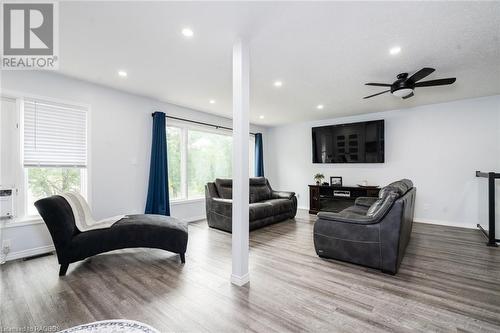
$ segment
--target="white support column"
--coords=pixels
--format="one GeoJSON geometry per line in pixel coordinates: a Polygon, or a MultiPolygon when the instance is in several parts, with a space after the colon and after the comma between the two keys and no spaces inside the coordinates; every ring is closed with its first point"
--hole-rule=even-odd
{"type": "Polygon", "coordinates": [[[248,264],[249,260],[249,142],[249,49],[247,44],[241,40],[237,40],[233,46],[233,145],[232,168],[233,177],[232,198],[232,269],[231,282],[236,285],[241,286],[249,282],[248,264]]]}

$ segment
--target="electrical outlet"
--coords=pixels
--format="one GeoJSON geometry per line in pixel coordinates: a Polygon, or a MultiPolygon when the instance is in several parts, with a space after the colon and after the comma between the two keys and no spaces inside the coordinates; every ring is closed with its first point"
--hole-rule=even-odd
{"type": "Polygon", "coordinates": [[[6,255],[7,254],[10,252],[11,244],[11,240],[9,239],[7,239],[3,241],[2,248],[2,253],[6,255]]]}

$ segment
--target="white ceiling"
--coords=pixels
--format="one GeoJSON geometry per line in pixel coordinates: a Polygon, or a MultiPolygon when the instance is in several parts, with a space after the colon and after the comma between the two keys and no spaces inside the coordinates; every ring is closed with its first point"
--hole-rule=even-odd
{"type": "Polygon", "coordinates": [[[184,106],[231,117],[231,60],[232,44],[238,35],[250,40],[251,56],[251,121],[257,124],[270,125],[403,108],[473,97],[500,94],[500,2],[242,2],[62,2],[60,6],[60,69],[64,74],[184,106]],[[399,72],[413,72],[423,67],[433,67],[437,70],[426,79],[457,77],[457,82],[450,86],[417,89],[414,97],[405,100],[386,94],[365,101],[362,97],[385,89],[365,86],[365,81],[391,83],[399,72]],[[403,49],[397,57],[389,55],[388,49],[396,44],[403,49]],[[194,38],[186,39],[180,32],[186,26],[194,31],[194,38]],[[119,69],[127,70],[128,76],[125,80],[116,75],[119,69]],[[279,78],[284,84],[278,90],[272,83],[279,78]],[[324,110],[316,110],[317,104],[324,104],[324,110]],[[216,104],[209,104],[209,99],[216,99],[216,104]]]}

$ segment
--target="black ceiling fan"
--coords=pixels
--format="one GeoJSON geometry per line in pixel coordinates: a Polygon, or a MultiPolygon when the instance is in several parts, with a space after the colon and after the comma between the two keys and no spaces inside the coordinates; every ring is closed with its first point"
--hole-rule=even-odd
{"type": "Polygon", "coordinates": [[[456,80],[456,78],[450,78],[440,79],[418,82],[432,73],[436,70],[432,68],[422,68],[422,69],[413,74],[412,76],[408,77],[408,73],[401,73],[397,75],[397,80],[391,84],[379,83],[366,83],[365,85],[373,86],[390,87],[390,89],[371,95],[364,97],[364,99],[370,98],[379,95],[389,92],[394,95],[401,98],[406,99],[411,97],[415,94],[413,92],[415,88],[420,87],[427,87],[453,84],[456,80]]]}

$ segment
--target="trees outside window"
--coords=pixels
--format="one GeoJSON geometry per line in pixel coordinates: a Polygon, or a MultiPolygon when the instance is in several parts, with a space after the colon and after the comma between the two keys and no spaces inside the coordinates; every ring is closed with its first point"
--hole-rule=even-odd
{"type": "Polygon", "coordinates": [[[39,168],[32,167],[26,168],[28,188],[27,201],[28,215],[34,215],[37,213],[33,203],[41,198],[72,191],[81,192],[82,173],[82,169],[78,168],[39,168]]]}
{"type": "Polygon", "coordinates": [[[204,197],[204,188],[207,182],[213,181],[217,178],[231,178],[232,172],[232,137],[228,136],[191,130],[188,133],[187,173],[188,187],[188,199],[204,197]]]}
{"type": "MultiPolygon", "coordinates": [[[[168,162],[170,200],[182,200],[203,198],[206,183],[213,181],[217,178],[232,178],[232,137],[230,132],[216,132],[197,127],[193,128],[180,124],[167,127],[168,162]]],[[[250,152],[249,161],[250,175],[253,175],[254,138],[250,136],[250,152]]]]}
{"type": "Polygon", "coordinates": [[[182,199],[181,176],[181,128],[175,127],[168,127],[167,130],[168,161],[169,190],[170,200],[182,199]]]}

